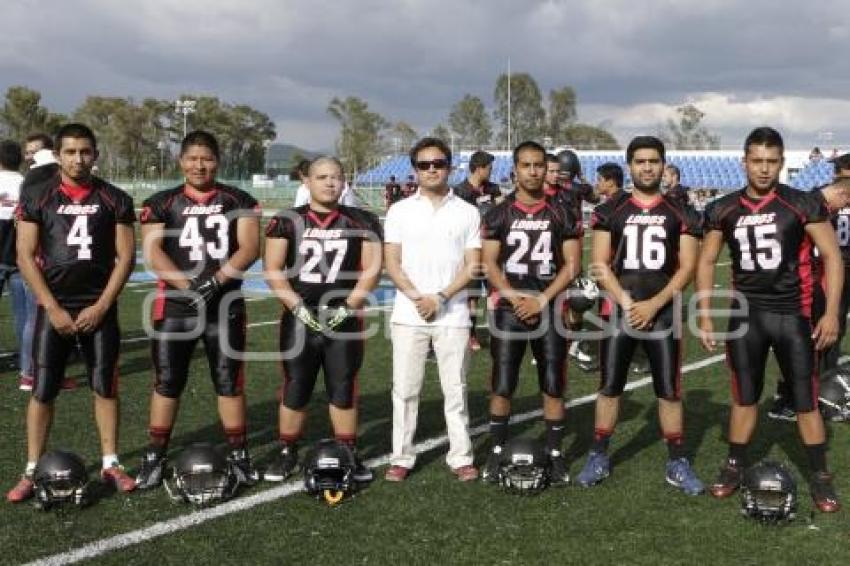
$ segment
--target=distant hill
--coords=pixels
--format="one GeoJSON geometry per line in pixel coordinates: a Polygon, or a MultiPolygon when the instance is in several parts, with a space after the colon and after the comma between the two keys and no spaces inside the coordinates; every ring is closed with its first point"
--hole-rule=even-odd
{"type": "Polygon", "coordinates": [[[307,150],[290,144],[280,143],[274,143],[269,146],[267,156],[267,170],[274,175],[281,174],[288,174],[291,169],[295,164],[297,159],[305,158],[311,159],[322,154],[322,152],[307,150]]]}

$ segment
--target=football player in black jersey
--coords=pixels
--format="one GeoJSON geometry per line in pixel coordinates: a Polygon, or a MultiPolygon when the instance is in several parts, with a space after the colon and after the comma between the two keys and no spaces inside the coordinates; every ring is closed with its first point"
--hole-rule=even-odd
{"type": "MultiPolygon", "coordinates": [[[[835,343],[818,353],[818,369],[821,374],[837,367],[840,354],[840,344],[846,329],[846,320],[850,303],[850,289],[848,285],[850,270],[850,166],[847,171],[848,177],[843,177],[837,161],[834,181],[828,185],[816,189],[812,192],[822,197],[828,210],[831,222],[836,233],[844,267],[844,287],[842,291],[839,312],[839,333],[835,343]]],[[[814,282],[812,304],[812,319],[817,320],[824,314],[826,306],[826,281],[822,259],[817,248],[813,246],[812,267],[814,282]]],[[[777,420],[796,421],[797,418],[793,403],[793,394],[787,381],[780,378],[777,385],[777,393],[768,412],[769,417],[777,420]]]]}
{"type": "Polygon", "coordinates": [[[564,410],[563,397],[566,385],[566,341],[555,318],[561,316],[560,294],[580,270],[581,223],[564,207],[559,206],[544,194],[545,148],[534,142],[523,142],[514,149],[513,156],[516,190],[510,198],[486,213],[482,228],[482,261],[493,291],[498,294],[495,308],[490,318],[491,352],[493,363],[490,408],[491,449],[482,476],[483,481],[496,482],[501,454],[507,439],[512,397],[518,383],[520,366],[528,343],[537,362],[538,380],[543,402],[543,415],[546,426],[546,445],[552,484],[563,485],[569,482],[568,468],[561,449],[564,432],[564,410]]]}
{"type": "MultiPolygon", "coordinates": [[[[338,204],[343,187],[342,164],[334,157],[321,157],[311,162],[305,180],[311,196],[309,204],[279,214],[272,219],[267,228],[264,261],[266,280],[285,308],[280,327],[280,348],[283,358],[283,386],[278,414],[280,449],[264,473],[264,479],[281,482],[297,470],[297,444],[303,433],[308,404],[320,370],[323,369],[330,418],[336,440],[354,449],[357,431],[358,373],[362,364],[365,344],[360,312],[378,281],[381,269],[382,229],[377,217],[371,212],[338,204]]],[[[372,473],[354,454],[357,462],[353,478],[359,482],[371,481],[372,473]]]]}
{"type": "Polygon", "coordinates": [[[732,372],[732,404],[728,432],[729,452],[716,481],[709,489],[714,497],[728,497],[739,487],[749,445],[755,430],[768,352],[772,348],[783,377],[790,384],[799,433],[811,467],[811,494],[816,505],[822,512],[836,512],[840,506],[826,462],[826,438],[824,424],[818,408],[818,372],[815,354],[834,343],[838,332],[838,313],[843,282],[843,269],[835,233],[828,221],[828,213],[821,196],[795,190],[778,182],[784,162],[784,145],[781,135],[773,128],[761,127],[752,131],[745,141],[743,163],[747,174],[748,186],[711,203],[705,213],[706,233],[697,271],[697,290],[703,294],[699,299],[701,343],[710,351],[716,347],[713,324],[709,313],[716,260],[724,244],[729,245],[732,264],[732,282],[735,293],[730,314],[726,350],[728,364],[732,372]],[[811,260],[812,244],[819,249],[824,262],[827,295],[825,313],[817,321],[811,318],[813,279],[811,260]]]}
{"type": "Polygon", "coordinates": [[[78,342],[82,349],[89,384],[94,394],[94,410],[103,458],[101,477],[121,491],[133,491],[135,483],[119,464],[117,453],[119,415],[118,392],[118,362],[120,335],[116,300],[135,264],[134,213],[132,200],[125,192],[90,174],[97,157],[96,139],[91,130],[82,124],[66,124],[57,133],[56,153],[61,175],[50,178],[40,190],[25,193],[18,208],[18,265],[38,302],[33,343],[34,382],[27,412],[27,463],[24,477],[6,496],[10,502],[20,502],[32,496],[34,466],[44,450],[54,413],[54,402],[60,390],[69,354],[78,342]]]}
{"type": "Polygon", "coordinates": [[[597,176],[595,191],[601,198],[606,199],[610,198],[623,189],[624,183],[624,175],[623,170],[619,164],[612,162],[607,162],[598,166],[596,170],[597,176]]]}
{"type": "Polygon", "coordinates": [[[144,254],[149,267],[158,277],[158,293],[153,306],[153,334],[151,343],[155,380],[150,406],[149,443],[137,475],[138,486],[144,490],[161,484],[165,457],[182,393],[187,383],[191,359],[198,340],[202,341],[208,359],[210,375],[218,400],[218,410],[230,452],[228,457],[241,483],[249,485],[259,479],[247,450],[246,413],[244,391],[244,364],[236,353],[244,351],[246,336],[245,304],[240,291],[244,272],[257,259],[259,252],[258,202],[248,193],[216,181],[220,147],[213,135],[203,131],[189,132],[182,142],[179,163],[186,180],[183,185],[156,193],[144,202],[141,217],[144,254]]]}
{"type": "Polygon", "coordinates": [[[618,419],[620,400],[626,384],[629,367],[636,348],[642,347],[647,356],[657,399],[660,428],[668,448],[665,481],[691,496],[704,492],[704,486],[692,469],[684,448],[683,410],[681,398],[681,321],[678,298],[693,278],[702,232],[701,219],[694,210],[662,194],[660,189],[666,149],[658,138],[640,135],[630,142],[625,155],[634,185],[632,192],[620,191],[594,210],[591,226],[593,230],[592,270],[599,284],[608,294],[601,314],[610,320],[610,336],[604,339],[601,349],[601,384],[596,403],[594,439],[587,462],[577,478],[579,484],[587,487],[603,481],[611,473],[607,449],[618,419]]]}
{"type": "MultiPolygon", "coordinates": [[[[470,157],[468,165],[469,174],[465,180],[454,187],[455,194],[467,202],[477,207],[482,217],[494,206],[503,200],[502,194],[498,185],[490,181],[494,156],[488,152],[476,151],[470,157]]],[[[486,295],[486,278],[481,274],[476,274],[468,286],[468,299],[471,324],[469,344],[472,351],[480,350],[481,346],[476,334],[478,305],[480,296],[486,295]]]]}

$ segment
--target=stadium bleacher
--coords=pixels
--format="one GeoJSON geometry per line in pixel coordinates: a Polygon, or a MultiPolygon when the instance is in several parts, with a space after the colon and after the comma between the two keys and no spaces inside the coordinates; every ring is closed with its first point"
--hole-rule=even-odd
{"type": "MultiPolygon", "coordinates": [[[[668,161],[681,169],[681,181],[684,185],[696,188],[709,188],[727,190],[738,188],[745,184],[745,177],[740,160],[740,156],[730,155],[670,155],[668,161]]],[[[386,183],[391,175],[400,181],[413,174],[407,155],[389,157],[376,167],[359,175],[356,182],[360,185],[376,185],[386,183]]],[[[587,182],[594,183],[596,179],[596,169],[601,163],[612,162],[625,166],[623,153],[587,152],[578,152],[587,182]]],[[[494,152],[495,158],[491,179],[498,182],[509,178],[512,167],[511,158],[509,152],[494,152]]],[[[470,152],[463,152],[454,159],[450,183],[454,184],[463,180],[467,174],[467,168],[470,152]]],[[[626,183],[631,182],[626,169],[626,183]]]]}
{"type": "Polygon", "coordinates": [[[824,160],[814,162],[810,162],[799,171],[791,180],[791,185],[798,189],[807,191],[830,182],[833,177],[834,168],[832,163],[824,160]]]}

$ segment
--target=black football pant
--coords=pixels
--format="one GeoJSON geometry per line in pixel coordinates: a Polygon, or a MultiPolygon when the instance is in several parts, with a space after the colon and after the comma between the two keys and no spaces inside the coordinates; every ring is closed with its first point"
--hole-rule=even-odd
{"type": "Polygon", "coordinates": [[[627,317],[618,305],[616,312],[617,318],[612,321],[612,335],[602,341],[600,352],[601,380],[599,393],[608,397],[618,397],[622,395],[628,378],[629,369],[638,344],[642,347],[648,360],[653,382],[654,392],[657,398],[668,400],[680,400],[681,362],[681,340],[677,334],[680,330],[681,322],[678,309],[674,311],[672,302],[658,312],[653,325],[645,337],[635,336],[636,331],[630,328],[627,317]]]}
{"type": "Polygon", "coordinates": [[[810,319],[801,314],[775,313],[755,310],[751,307],[747,315],[729,317],[728,333],[743,333],[740,337],[728,340],[726,348],[727,363],[732,373],[732,395],[737,405],[750,406],[758,403],[763,391],[766,363],[769,352],[772,347],[783,378],[788,385],[793,408],[797,412],[809,412],[817,409],[818,372],[810,319]]]}
{"type": "MultiPolygon", "coordinates": [[[[106,313],[99,327],[91,333],[68,336],[61,335],[54,329],[44,308],[39,305],[36,312],[33,343],[34,379],[32,394],[39,402],[46,403],[53,401],[59,393],[69,357],[79,343],[87,370],[87,377],[90,388],[99,396],[105,398],[113,398],[117,396],[118,384],[118,368],[120,344],[120,333],[117,306],[113,305],[106,313]]],[[[77,318],[81,309],[67,310],[72,318],[77,318]]]]}
{"type": "Polygon", "coordinates": [[[555,320],[556,313],[552,305],[548,305],[539,323],[531,326],[525,324],[517,317],[512,309],[499,307],[494,310],[489,322],[491,338],[490,345],[492,360],[491,389],[493,394],[511,399],[518,385],[521,361],[529,344],[535,360],[540,391],[548,396],[558,398],[562,397],[566,388],[567,346],[566,338],[558,332],[558,325],[555,320]]]}
{"type": "Polygon", "coordinates": [[[217,396],[233,397],[241,395],[244,389],[244,364],[241,360],[228,356],[223,347],[226,332],[229,348],[234,352],[244,352],[246,340],[246,321],[244,312],[237,310],[229,313],[225,320],[207,319],[202,329],[197,329],[199,319],[195,317],[182,318],[174,317],[166,318],[154,322],[154,329],[158,334],[151,342],[152,357],[155,370],[155,391],[162,396],[170,398],[179,398],[187,384],[190,364],[197,342],[202,340],[209,365],[210,375],[217,396]]]}
{"type": "Polygon", "coordinates": [[[354,407],[358,392],[358,374],[363,361],[365,344],[362,334],[362,322],[358,316],[350,316],[335,331],[337,337],[308,329],[286,309],[280,323],[280,350],[284,356],[282,363],[283,374],[282,405],[293,410],[302,410],[309,402],[318,377],[319,370],[323,368],[326,393],[330,404],[341,409],[354,407]]]}

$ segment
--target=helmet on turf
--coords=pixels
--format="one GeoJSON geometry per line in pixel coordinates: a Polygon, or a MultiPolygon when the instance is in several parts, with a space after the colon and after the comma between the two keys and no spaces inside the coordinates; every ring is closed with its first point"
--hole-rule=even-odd
{"type": "Polygon", "coordinates": [[[568,304],[570,309],[575,312],[582,313],[591,309],[599,298],[600,292],[598,287],[595,281],[583,274],[579,274],[570,284],[568,288],[568,304]]]}
{"type": "Polygon", "coordinates": [[[79,456],[70,452],[61,450],[53,450],[42,455],[38,461],[33,475],[34,491],[37,505],[45,510],[55,505],[70,503],[76,505],[85,505],[88,501],[89,490],[88,486],[89,480],[85,464],[79,456]]]}
{"type": "Polygon", "coordinates": [[[582,168],[579,158],[575,152],[571,150],[563,150],[556,155],[560,166],[560,175],[568,177],[571,180],[582,174],[582,168]]]}
{"type": "Polygon", "coordinates": [[[166,488],[174,499],[197,505],[208,505],[231,498],[234,494],[238,485],[238,480],[225,456],[209,443],[196,443],[182,450],[172,461],[173,472],[171,483],[165,482],[166,488]]]}
{"type": "Polygon", "coordinates": [[[519,437],[511,440],[502,452],[502,456],[499,474],[499,481],[503,488],[510,492],[522,495],[530,495],[538,493],[548,486],[548,474],[547,470],[548,458],[541,443],[535,439],[519,437]]]}
{"type": "Polygon", "coordinates": [[[307,454],[304,464],[304,485],[308,494],[316,496],[323,496],[327,503],[336,505],[344,496],[352,491],[355,485],[353,476],[356,465],[354,453],[349,446],[333,439],[325,439],[318,442],[307,454]]]}
{"type": "Polygon", "coordinates": [[[819,386],[819,406],[824,419],[834,421],[850,421],[850,368],[843,365],[823,373],[819,386]]]}
{"type": "Polygon", "coordinates": [[[746,469],[743,476],[740,491],[742,513],[751,518],[766,522],[790,521],[795,517],[797,505],[797,488],[796,483],[790,471],[784,466],[772,461],[763,461],[746,469]]]}

